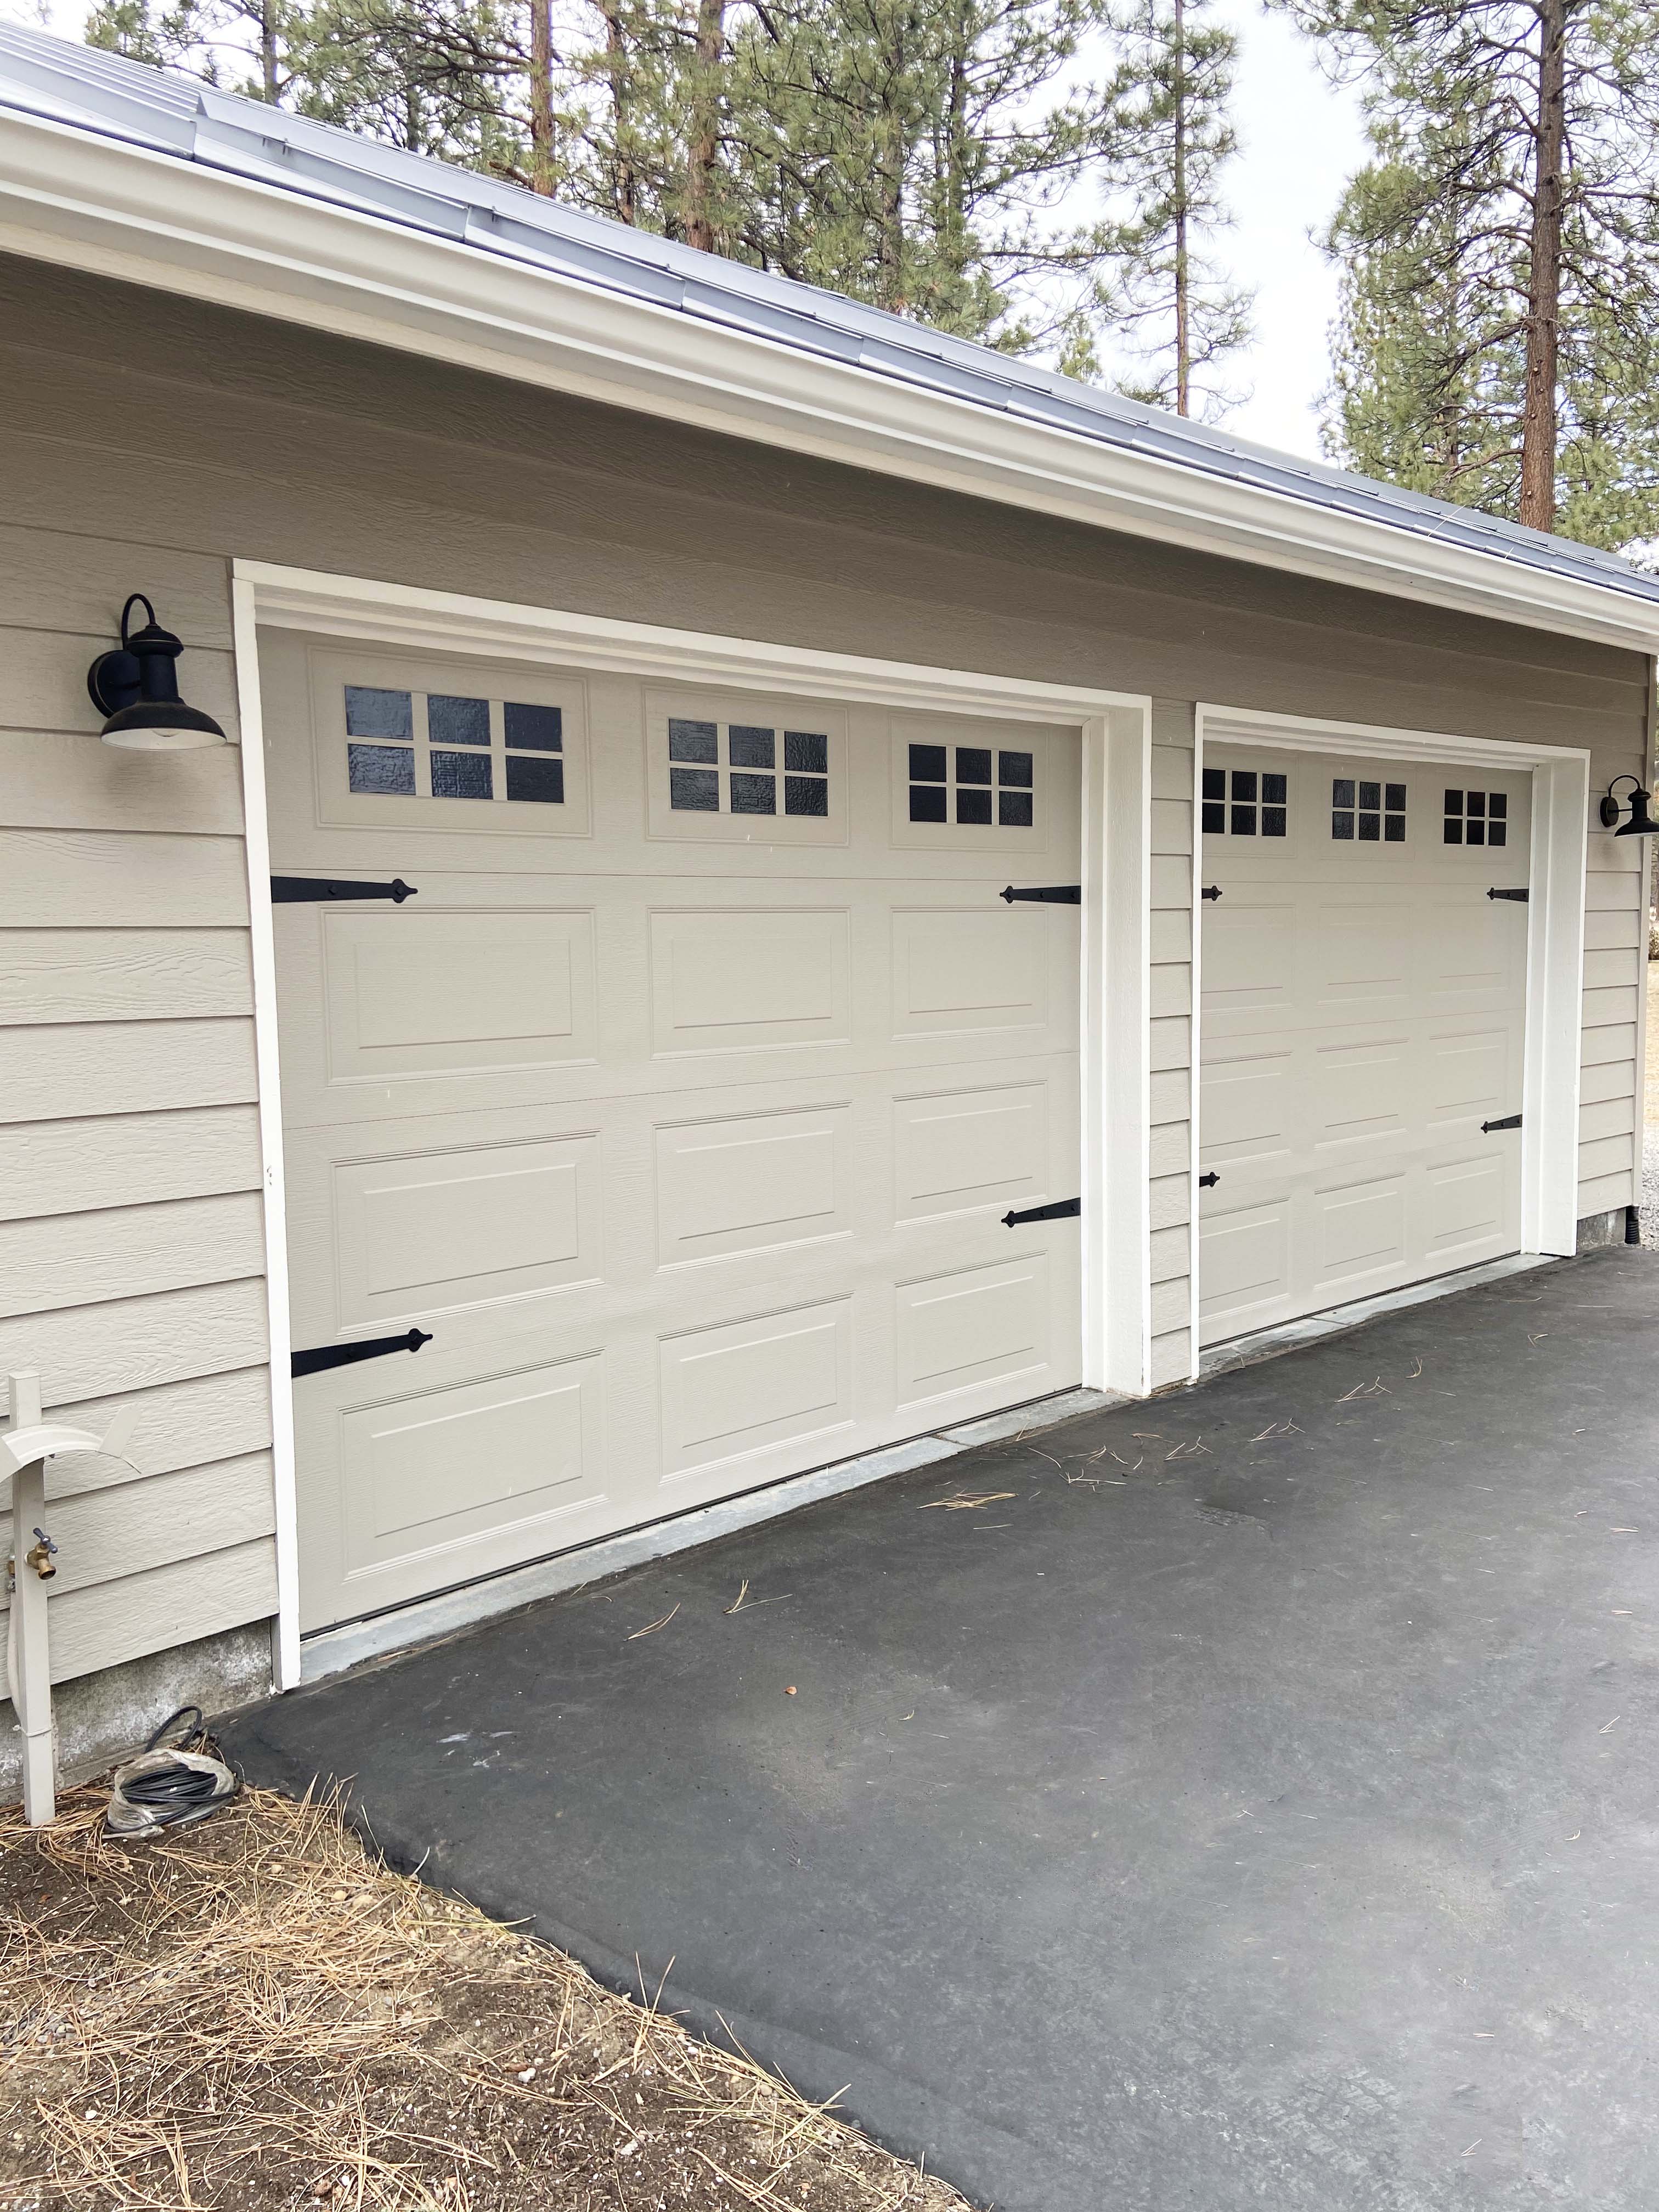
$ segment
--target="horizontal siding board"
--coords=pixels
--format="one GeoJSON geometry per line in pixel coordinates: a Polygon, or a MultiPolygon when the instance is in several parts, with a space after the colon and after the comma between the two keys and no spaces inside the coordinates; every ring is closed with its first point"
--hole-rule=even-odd
{"type": "Polygon", "coordinates": [[[1151,1133],[1149,1152],[1151,1175],[1154,1177],[1185,1172],[1190,1167],[1190,1129],[1187,1121],[1183,1121],[1154,1127],[1151,1133]]]}
{"type": "Polygon", "coordinates": [[[1153,910],[1151,916],[1150,938],[1151,958],[1153,963],[1190,963],[1191,951],[1191,928],[1188,911],[1184,908],[1176,910],[1153,910]]]}
{"type": "Polygon", "coordinates": [[[1150,1024],[1151,1068],[1155,1073],[1190,1069],[1190,1019],[1186,1017],[1153,1019],[1150,1024]]]}
{"type": "Polygon", "coordinates": [[[58,1403],[52,1375],[43,1375],[43,1385],[53,1417],[101,1435],[117,1410],[131,1405],[137,1415],[125,1462],[94,1454],[64,1455],[47,1469],[47,1498],[70,1497],[130,1482],[135,1471],[146,1477],[269,1449],[272,1434],[269,1368],[261,1364],[87,1400],[58,1403]]]}
{"type": "Polygon", "coordinates": [[[1628,1053],[1601,1063],[1587,1060],[1580,1071],[1580,1103],[1590,1103],[1618,1097],[1630,1098],[1634,1111],[1634,1064],[1628,1053]]]}
{"type": "Polygon", "coordinates": [[[1152,749],[1152,795],[1154,799],[1191,800],[1193,795],[1194,756],[1191,746],[1180,750],[1155,742],[1152,749]]]}
{"type": "Polygon", "coordinates": [[[0,1376],[26,1366],[38,1367],[54,1402],[147,1389],[161,1383],[247,1367],[269,1358],[264,1279],[249,1280],[0,1320],[0,1376]]]}
{"type": "Polygon", "coordinates": [[[1153,799],[1151,802],[1152,821],[1151,851],[1157,855],[1184,855],[1191,853],[1191,799],[1153,799]]]}
{"type": "Polygon", "coordinates": [[[1578,1187],[1577,1217],[1581,1218],[1613,1210],[1635,1202],[1632,1174],[1627,1171],[1581,1180],[1578,1187]]]}
{"type": "Polygon", "coordinates": [[[229,648],[232,641],[228,570],[222,558],[155,544],[123,543],[110,529],[82,533],[28,526],[0,526],[0,601],[7,627],[105,635],[111,647],[118,641],[120,612],[137,574],[164,623],[190,647],[229,648]]]}
{"type": "Polygon", "coordinates": [[[244,1278],[264,1271],[264,1250],[261,1195],[251,1191],[167,1203],[0,1223],[0,1316],[40,1311],[244,1278]]]}
{"type": "Polygon", "coordinates": [[[1584,1066],[1624,1063],[1632,1070],[1631,1079],[1633,1085],[1636,1047],[1636,1030],[1633,1020],[1629,1019],[1602,1025],[1585,1024],[1581,1041],[1581,1061],[1584,1066]]]}
{"type": "Polygon", "coordinates": [[[44,737],[0,731],[0,786],[5,792],[4,817],[8,826],[94,830],[237,834],[242,826],[240,754],[234,746],[172,754],[123,751],[104,745],[94,735],[44,737]]]}
{"type": "Polygon", "coordinates": [[[1174,855],[1154,854],[1151,864],[1151,892],[1152,908],[1189,911],[1192,904],[1192,860],[1187,854],[1174,855]]]}
{"type": "MultiPolygon", "coordinates": [[[[53,1508],[52,1534],[58,1547],[52,1593],[54,1621],[58,1600],[81,1590],[114,1583],[185,1557],[220,1552],[273,1533],[276,1514],[270,1455],[256,1454],[237,1460],[185,1469],[59,1501],[53,1508]]],[[[10,1516],[0,1516],[0,1542],[10,1541],[10,1516]]]]}
{"type": "MultiPolygon", "coordinates": [[[[8,681],[0,690],[0,726],[27,733],[97,733],[100,720],[87,692],[87,671],[93,659],[117,642],[118,633],[81,634],[11,628],[4,635],[8,681]]],[[[234,662],[228,648],[198,648],[187,651],[179,664],[179,694],[191,705],[210,714],[233,738],[237,732],[234,662]]]]}
{"type": "Polygon", "coordinates": [[[15,1220],[258,1188],[263,1180],[258,1115],[253,1107],[238,1106],[19,1125],[0,1128],[0,1220],[15,1220]]]}
{"type": "Polygon", "coordinates": [[[1591,872],[1586,881],[1586,911],[1639,910],[1644,903],[1641,896],[1642,879],[1640,872],[1627,872],[1617,875],[1591,872]]]}
{"type": "Polygon", "coordinates": [[[248,933],[240,929],[12,929],[0,943],[8,987],[0,1011],[0,1024],[249,1014],[252,1009],[252,966],[248,933]]]}
{"type": "Polygon", "coordinates": [[[0,1083],[0,1124],[254,1102],[258,1095],[254,1034],[251,1018],[235,1017],[113,1024],[63,1024],[13,1030],[3,1041],[4,1080],[0,1083]]]}
{"type": "MultiPolygon", "coordinates": [[[[271,1617],[276,1607],[275,1546],[268,1536],[203,1558],[186,1558],[53,1601],[51,1620],[51,1673],[55,1682],[70,1680],[191,1640],[271,1617]]],[[[0,1674],[3,1673],[3,1646],[0,1644],[0,1674]]]]}
{"type": "Polygon", "coordinates": [[[1195,745],[1195,702],[1182,699],[1155,698],[1152,703],[1151,725],[1153,744],[1157,746],[1184,747],[1190,755],[1195,745]]]}
{"type": "Polygon", "coordinates": [[[9,927],[118,928],[246,927],[248,920],[246,862],[240,836],[0,829],[0,926],[9,927]]]}
{"type": "Polygon", "coordinates": [[[1188,1380],[1191,1370],[1191,1345],[1189,1330],[1184,1328],[1153,1338],[1152,1348],[1152,1386],[1154,1389],[1188,1380]]]}
{"type": "Polygon", "coordinates": [[[1585,988],[1583,1003],[1583,1027],[1586,1030],[1614,1023],[1634,1024],[1637,1018],[1638,990],[1633,981],[1626,987],[1585,988]]]}
{"type": "Polygon", "coordinates": [[[1190,1186],[1188,1175],[1182,1174],[1152,1178],[1150,1182],[1151,1225],[1154,1231],[1187,1223],[1190,1216],[1190,1186]]]}
{"type": "Polygon", "coordinates": [[[1589,1142],[1604,1138],[1631,1135],[1636,1127],[1636,1103],[1632,1095],[1620,1094],[1602,1100],[1581,1102],[1579,1119],[1580,1163],[1583,1166],[1583,1147],[1589,1142]]]}
{"type": "Polygon", "coordinates": [[[1645,947],[1643,943],[1644,916],[1633,903],[1606,910],[1587,910],[1585,916],[1585,950],[1638,949],[1645,957],[1645,947]]]}
{"type": "Polygon", "coordinates": [[[1151,1300],[1151,1324],[1155,1337],[1177,1330],[1186,1331],[1189,1328],[1190,1310],[1190,1283],[1184,1275],[1154,1283],[1151,1300]]]}
{"type": "Polygon", "coordinates": [[[1626,948],[1589,950],[1584,955],[1584,982],[1586,989],[1636,982],[1638,976],[1639,955],[1634,945],[1626,948]]]}
{"type": "Polygon", "coordinates": [[[1190,1119],[1191,1082],[1189,1071],[1182,1067],[1159,1070],[1152,1074],[1150,1085],[1151,1118],[1153,1124],[1190,1119]]]}
{"type": "Polygon", "coordinates": [[[1150,993],[1150,1012],[1154,1020],[1190,1014],[1192,1004],[1192,973],[1188,963],[1153,965],[1151,971],[1150,993]]]}
{"type": "Polygon", "coordinates": [[[1152,1279],[1155,1283],[1187,1276],[1190,1264],[1191,1249],[1189,1229],[1183,1225],[1154,1231],[1151,1239],[1152,1279]]]}
{"type": "Polygon", "coordinates": [[[1631,1170],[1634,1158],[1634,1138],[1630,1133],[1581,1142],[1578,1153],[1578,1170],[1581,1183],[1631,1170]]]}

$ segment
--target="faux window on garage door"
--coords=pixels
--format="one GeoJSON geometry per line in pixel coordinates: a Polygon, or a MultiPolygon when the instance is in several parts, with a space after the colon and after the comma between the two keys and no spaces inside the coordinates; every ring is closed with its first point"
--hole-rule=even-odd
{"type": "Polygon", "coordinates": [[[261,635],[275,872],[307,881],[275,908],[295,1347],[330,1358],[423,1334],[421,1347],[320,1367],[295,1380],[303,1627],[355,1618],[873,1446],[1074,1383],[1080,1372],[1079,1223],[1071,1218],[1004,1226],[1002,1216],[1078,1194],[1078,908],[1001,901],[1006,884],[1077,880],[1079,758],[1076,732],[442,658],[420,659],[271,630],[261,635]]]}
{"type": "Polygon", "coordinates": [[[1215,744],[1205,750],[1201,799],[1202,950],[1200,1034],[1200,1330],[1206,1343],[1486,1260],[1518,1249],[1530,820],[1527,775],[1215,744]]]}

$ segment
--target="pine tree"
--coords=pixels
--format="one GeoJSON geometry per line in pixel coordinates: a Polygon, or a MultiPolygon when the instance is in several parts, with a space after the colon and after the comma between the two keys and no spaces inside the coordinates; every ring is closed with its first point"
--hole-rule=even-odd
{"type": "Polygon", "coordinates": [[[1352,465],[1531,525],[1609,544],[1658,534],[1659,421],[1653,396],[1659,324],[1659,20],[1642,0],[1279,0],[1325,43],[1334,64],[1364,77],[1374,160],[1349,185],[1326,242],[1344,271],[1326,435],[1330,450],[1352,465]]]}

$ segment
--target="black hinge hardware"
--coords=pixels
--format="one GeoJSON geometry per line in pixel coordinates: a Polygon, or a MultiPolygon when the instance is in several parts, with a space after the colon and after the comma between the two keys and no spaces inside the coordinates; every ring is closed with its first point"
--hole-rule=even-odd
{"type": "Polygon", "coordinates": [[[1213,1170],[1198,1177],[1199,1188],[1212,1188],[1218,1184],[1219,1176],[1218,1172],[1213,1170]]]}
{"type": "Polygon", "coordinates": [[[1490,901],[1503,901],[1524,903],[1529,902],[1529,890],[1526,887],[1515,888],[1489,888],[1486,896],[1490,901]]]}
{"type": "Polygon", "coordinates": [[[391,884],[347,879],[330,879],[273,875],[270,879],[272,903],[319,902],[332,900],[354,901],[387,899],[399,904],[417,892],[417,889],[396,878],[391,884]]]}
{"type": "Polygon", "coordinates": [[[1004,1226],[1012,1227],[1027,1223],[1080,1217],[1081,1208],[1080,1197],[1019,1211],[1011,1210],[1003,1218],[1004,1226]]]}
{"type": "Polygon", "coordinates": [[[1483,1122],[1481,1126],[1482,1133],[1519,1128],[1522,1124],[1522,1116],[1519,1112],[1512,1115],[1483,1122]]]}
{"type": "Polygon", "coordinates": [[[291,1358],[291,1374],[294,1378],[401,1352],[415,1352],[433,1339],[431,1334],[412,1327],[406,1334],[318,1347],[293,1352],[291,1358]]]}
{"type": "Polygon", "coordinates": [[[1024,902],[1069,904],[1081,904],[1081,885],[1066,884],[1024,888],[1007,887],[1000,895],[1006,902],[1024,902]]]}
{"type": "Polygon", "coordinates": [[[1221,889],[1218,885],[1204,887],[1201,890],[1200,896],[1203,901],[1218,901],[1223,895],[1221,889]]]}

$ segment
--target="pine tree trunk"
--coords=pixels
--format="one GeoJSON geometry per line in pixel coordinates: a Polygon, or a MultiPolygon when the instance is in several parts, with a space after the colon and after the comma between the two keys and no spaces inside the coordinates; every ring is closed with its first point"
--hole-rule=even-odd
{"type": "Polygon", "coordinates": [[[636,177],[628,141],[631,127],[627,51],[617,0],[599,0],[606,27],[606,59],[611,93],[614,161],[614,208],[618,219],[631,225],[636,222],[636,177]]]}
{"type": "Polygon", "coordinates": [[[1540,45],[1537,80],[1537,106],[1533,125],[1535,146],[1520,489],[1520,520],[1533,528],[1549,532],[1554,526],[1559,393],[1559,324],[1564,194],[1565,40],[1568,0],[1539,0],[1540,45]]]}
{"type": "Polygon", "coordinates": [[[530,0],[532,41],[530,86],[532,157],[531,190],[538,194],[550,197],[554,191],[554,144],[550,0],[530,0]]]}
{"type": "Polygon", "coordinates": [[[688,244],[711,253],[717,249],[712,209],[712,185],[718,150],[722,61],[725,49],[724,22],[726,0],[698,0],[696,63],[690,110],[685,198],[685,234],[688,244]]]}
{"type": "Polygon", "coordinates": [[[282,88],[280,78],[276,0],[262,0],[259,18],[261,70],[264,100],[273,105],[279,104],[282,88]]]}
{"type": "Polygon", "coordinates": [[[1189,319],[1190,288],[1187,179],[1188,99],[1184,32],[1184,0],[1174,0],[1175,104],[1174,108],[1173,198],[1175,215],[1175,276],[1176,412],[1184,418],[1190,413],[1191,347],[1189,319]]]}

